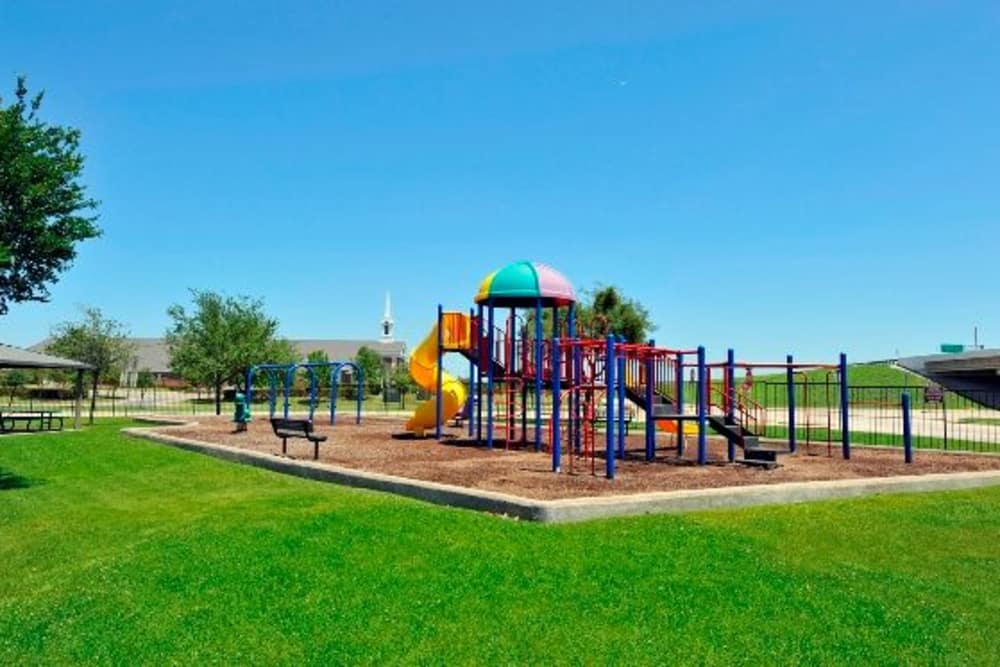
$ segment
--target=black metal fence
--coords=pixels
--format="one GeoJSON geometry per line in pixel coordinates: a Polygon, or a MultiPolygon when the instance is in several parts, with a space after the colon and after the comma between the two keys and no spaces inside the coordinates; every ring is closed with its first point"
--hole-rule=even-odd
{"type": "MultiPolygon", "coordinates": [[[[903,422],[902,399],[904,393],[911,397],[911,429],[914,447],[953,451],[1000,452],[1000,411],[992,408],[1000,398],[1000,392],[972,391],[956,392],[933,386],[848,386],[850,436],[853,444],[898,447],[903,447],[903,422]]],[[[806,447],[835,447],[840,445],[842,430],[839,381],[796,382],[794,388],[796,439],[806,447]]],[[[789,387],[783,383],[762,383],[753,393],[767,412],[765,436],[777,438],[788,438],[789,387]]]]}
{"type": "MultiPolygon", "coordinates": [[[[96,395],[94,417],[127,417],[141,415],[213,415],[216,411],[214,391],[202,388],[170,389],[159,387],[143,389],[124,387],[100,387],[96,395]]],[[[15,413],[21,411],[47,410],[68,416],[73,414],[75,401],[70,390],[29,388],[21,388],[0,394],[0,413],[15,413]]],[[[412,409],[419,397],[413,394],[389,390],[366,396],[363,405],[363,411],[387,413],[412,409]]],[[[354,410],[356,403],[355,387],[345,386],[339,389],[337,410],[354,410]]],[[[256,414],[266,413],[270,404],[267,389],[253,392],[252,410],[256,414]]],[[[308,396],[300,390],[289,397],[290,411],[301,414],[308,410],[308,396]]],[[[222,414],[233,413],[232,391],[228,391],[221,407],[222,414]]],[[[327,394],[320,396],[316,411],[320,413],[329,409],[330,398],[327,394]]],[[[82,402],[82,413],[85,417],[89,414],[91,399],[88,392],[82,402]]],[[[279,394],[276,401],[278,409],[282,409],[284,398],[279,394]]]]}

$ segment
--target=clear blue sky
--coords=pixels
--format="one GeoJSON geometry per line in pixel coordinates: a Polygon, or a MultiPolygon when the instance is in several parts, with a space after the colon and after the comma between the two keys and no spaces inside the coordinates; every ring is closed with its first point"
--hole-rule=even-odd
{"type": "Polygon", "coordinates": [[[18,72],[47,92],[45,118],[82,128],[90,193],[101,200],[102,238],[84,244],[75,265],[54,288],[51,304],[15,306],[0,322],[0,340],[32,344],[84,304],[97,305],[144,337],[163,334],[168,304],[186,301],[189,286],[262,297],[288,337],[376,337],[384,291],[392,290],[399,336],[415,345],[431,325],[437,303],[466,309],[482,276],[512,259],[538,259],[561,269],[578,287],[614,283],[649,306],[665,345],[706,344],[717,357],[731,344],[742,357],[774,358],[787,352],[824,360],[843,350],[858,360],[925,352],[945,341],[967,342],[976,323],[986,343],[1000,345],[996,270],[1000,238],[1000,5],[994,2],[780,3],[476,3],[262,2],[0,2],[0,68],[6,98],[18,72]]]}

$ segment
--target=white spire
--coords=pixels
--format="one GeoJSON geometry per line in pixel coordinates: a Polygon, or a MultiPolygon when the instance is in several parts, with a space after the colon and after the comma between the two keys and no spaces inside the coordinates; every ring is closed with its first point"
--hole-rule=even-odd
{"type": "Polygon", "coordinates": [[[382,323],[382,342],[393,342],[393,332],[392,334],[394,323],[391,313],[391,299],[390,294],[387,290],[385,298],[385,308],[382,323]]]}

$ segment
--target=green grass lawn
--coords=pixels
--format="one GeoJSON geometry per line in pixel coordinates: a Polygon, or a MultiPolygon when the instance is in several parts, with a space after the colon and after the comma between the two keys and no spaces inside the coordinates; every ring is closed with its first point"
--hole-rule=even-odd
{"type": "Polygon", "coordinates": [[[1000,488],[947,494],[890,496],[851,501],[603,521],[561,527],[529,524],[278,475],[120,436],[118,423],[74,433],[0,438],[0,664],[136,663],[368,663],[620,663],[998,664],[996,633],[1000,604],[1000,488]]]}

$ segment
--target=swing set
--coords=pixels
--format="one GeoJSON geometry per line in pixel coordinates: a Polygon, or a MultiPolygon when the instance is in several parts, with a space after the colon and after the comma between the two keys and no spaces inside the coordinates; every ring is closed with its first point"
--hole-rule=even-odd
{"type": "Polygon", "coordinates": [[[356,388],[356,400],[355,423],[360,423],[362,406],[364,399],[364,371],[352,361],[332,361],[330,362],[310,362],[283,364],[264,364],[252,366],[247,372],[246,385],[247,389],[246,396],[247,404],[251,404],[254,387],[254,381],[262,375],[266,377],[268,394],[269,417],[273,419],[277,411],[279,392],[282,398],[282,415],[284,419],[289,419],[292,391],[297,373],[304,369],[308,378],[307,402],[308,412],[308,420],[312,422],[321,398],[321,373],[326,372],[329,379],[329,411],[330,425],[335,425],[337,398],[338,400],[342,371],[349,367],[357,381],[347,384],[356,388]]]}

